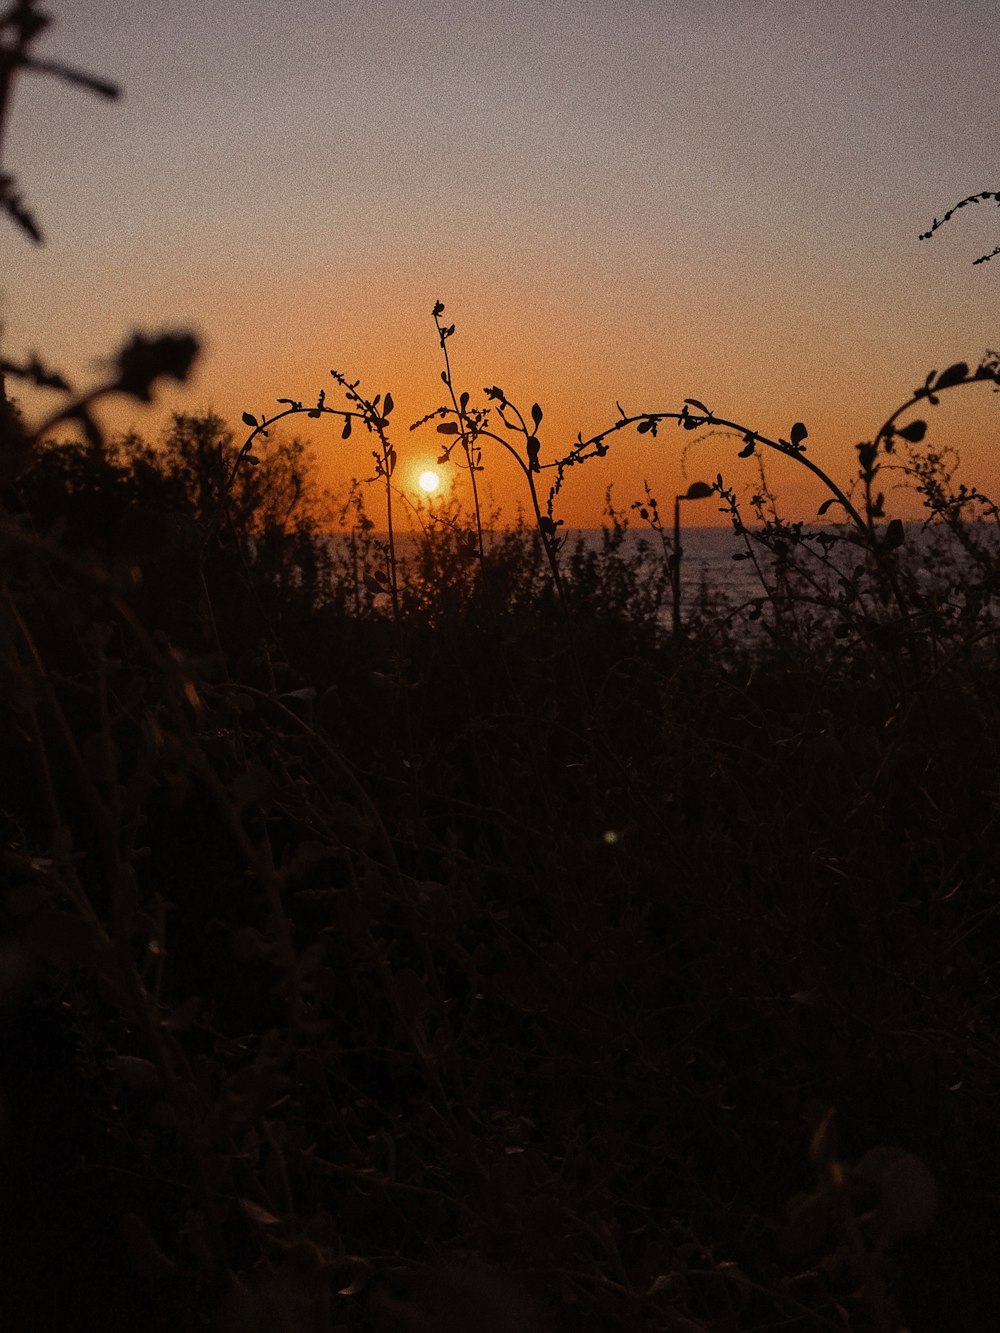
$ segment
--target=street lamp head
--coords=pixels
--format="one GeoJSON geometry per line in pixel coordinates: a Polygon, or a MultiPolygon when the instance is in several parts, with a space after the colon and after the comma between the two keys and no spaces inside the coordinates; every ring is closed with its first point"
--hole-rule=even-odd
{"type": "Polygon", "coordinates": [[[685,500],[696,500],[710,497],[713,493],[713,489],[708,483],[698,481],[691,484],[685,494],[675,496],[674,511],[674,549],[672,559],[673,607],[672,620],[674,634],[679,636],[681,629],[681,611],[680,607],[681,589],[680,571],[682,552],[680,537],[681,528],[680,521],[680,501],[685,500]]]}

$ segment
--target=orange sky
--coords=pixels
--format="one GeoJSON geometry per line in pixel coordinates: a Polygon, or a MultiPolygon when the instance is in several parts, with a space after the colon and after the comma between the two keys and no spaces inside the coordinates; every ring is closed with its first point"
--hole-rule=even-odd
{"type": "MultiPolygon", "coordinates": [[[[405,427],[442,401],[441,362],[430,311],[439,298],[458,330],[450,345],[458,389],[500,384],[523,411],[542,404],[542,461],[612,422],[618,413],[677,409],[689,395],[767,435],[806,422],[810,454],[845,486],[854,472],[853,449],[935,368],[978,359],[1000,341],[995,312],[1000,261],[973,268],[971,260],[1000,241],[1000,215],[987,204],[966,211],[927,243],[916,239],[936,215],[971,191],[994,187],[999,45],[993,5],[914,3],[693,3],[445,3],[204,0],[54,3],[44,52],[120,81],[126,98],[114,106],[48,80],[23,81],[16,96],[5,161],[46,227],[47,245],[38,250],[5,227],[0,302],[7,355],[37,351],[82,385],[93,380],[96,362],[136,329],[192,327],[205,346],[193,383],[163,394],[154,410],[108,410],[105,421],[155,437],[170,411],[214,408],[238,431],[242,411],[271,411],[278,397],[334,399],[331,366],[394,398],[401,486],[437,454],[440,438],[405,427]]],[[[570,473],[557,511],[571,527],[597,524],[608,484],[625,507],[650,483],[662,502],[701,477],[755,487],[755,464],[736,459],[739,443],[664,428],[658,440],[622,434],[607,457],[570,473]]],[[[962,479],[998,496],[997,398],[982,386],[952,396],[932,415],[930,441],[960,449],[962,479]]],[[[371,471],[369,445],[359,431],[345,444],[329,423],[302,420],[299,434],[315,442],[324,480],[336,489],[371,471]]],[[[768,472],[787,517],[811,517],[824,494],[794,465],[775,459],[768,472]]],[[[528,496],[505,458],[485,455],[491,500],[509,513],[528,496]]],[[[892,490],[889,512],[916,516],[913,496],[892,490]]],[[[714,504],[702,503],[697,521],[712,521],[714,504]]]]}

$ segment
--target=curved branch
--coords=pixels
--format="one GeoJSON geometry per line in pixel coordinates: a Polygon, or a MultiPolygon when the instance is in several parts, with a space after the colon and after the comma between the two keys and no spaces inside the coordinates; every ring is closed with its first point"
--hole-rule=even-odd
{"type": "MultiPolygon", "coordinates": [[[[951,219],[955,213],[967,205],[994,199],[1000,207],[1000,191],[983,191],[964,198],[951,208],[939,219],[935,218],[930,228],[919,236],[920,240],[930,239],[936,231],[951,219]]],[[[996,255],[1000,253],[1000,246],[973,261],[974,265],[986,262],[996,255]]]]}

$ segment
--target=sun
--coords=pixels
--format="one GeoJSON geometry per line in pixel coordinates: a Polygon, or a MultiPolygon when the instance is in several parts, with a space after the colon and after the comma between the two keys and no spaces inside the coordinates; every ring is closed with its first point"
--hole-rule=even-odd
{"type": "Polygon", "coordinates": [[[429,469],[421,472],[418,479],[418,483],[422,491],[428,494],[432,494],[438,490],[440,485],[440,479],[439,474],[435,471],[429,469]]]}

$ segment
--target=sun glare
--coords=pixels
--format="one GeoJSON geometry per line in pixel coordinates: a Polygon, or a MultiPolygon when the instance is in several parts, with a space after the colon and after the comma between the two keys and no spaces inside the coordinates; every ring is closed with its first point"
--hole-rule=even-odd
{"type": "Polygon", "coordinates": [[[438,473],[432,470],[426,470],[421,472],[418,479],[418,483],[422,491],[430,495],[439,489],[440,483],[440,479],[438,473]]]}

